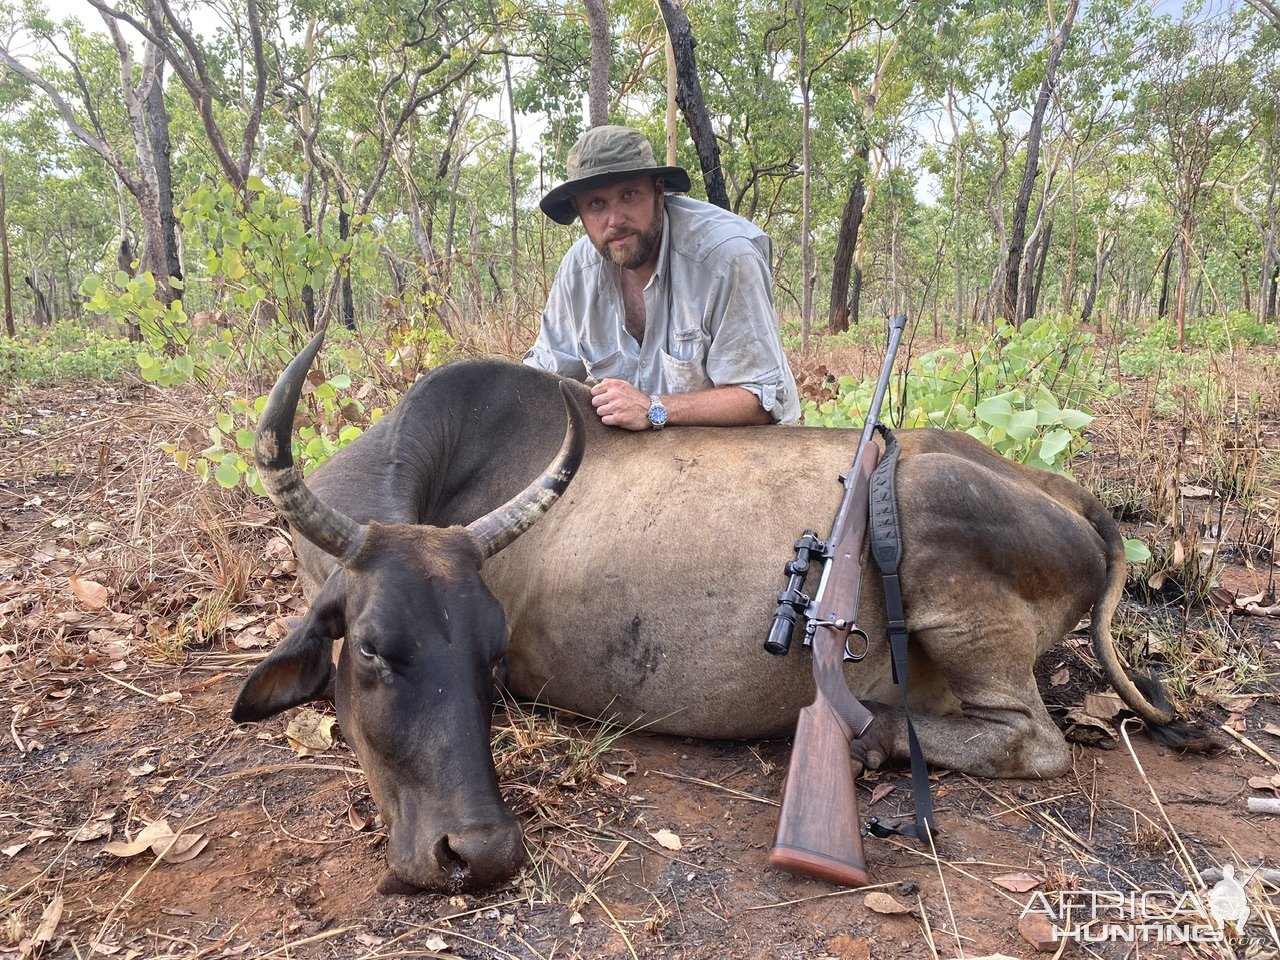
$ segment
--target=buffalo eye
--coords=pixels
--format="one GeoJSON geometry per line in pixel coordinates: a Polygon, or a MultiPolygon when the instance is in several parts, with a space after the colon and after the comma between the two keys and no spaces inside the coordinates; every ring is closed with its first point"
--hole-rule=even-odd
{"type": "Polygon", "coordinates": [[[378,660],[378,654],[376,650],[369,642],[361,640],[355,644],[356,650],[361,658],[370,661],[378,660]]]}

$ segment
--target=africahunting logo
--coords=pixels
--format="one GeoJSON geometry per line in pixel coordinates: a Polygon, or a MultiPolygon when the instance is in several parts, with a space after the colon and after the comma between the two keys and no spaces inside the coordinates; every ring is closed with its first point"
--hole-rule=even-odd
{"type": "Polygon", "coordinates": [[[1022,914],[1038,914],[1048,919],[1052,926],[1054,940],[1084,943],[1118,942],[1141,943],[1241,943],[1251,910],[1245,887],[1249,877],[1242,882],[1236,879],[1234,866],[1226,865],[1220,880],[1205,894],[1189,891],[1157,890],[1124,892],[1115,890],[1075,890],[1033,894],[1022,914]]]}

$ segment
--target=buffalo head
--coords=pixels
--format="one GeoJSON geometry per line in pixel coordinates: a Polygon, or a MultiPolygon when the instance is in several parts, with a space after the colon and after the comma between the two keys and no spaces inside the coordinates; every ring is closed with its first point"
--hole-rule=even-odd
{"type": "Polygon", "coordinates": [[[388,831],[387,855],[390,872],[382,885],[384,892],[473,889],[509,878],[525,859],[521,827],[500,796],[490,745],[492,670],[505,652],[508,636],[502,608],[480,577],[482,563],[529,528],[564,491],[581,461],[584,444],[581,414],[565,394],[568,424],[562,448],[544,474],[503,506],[463,527],[357,521],[311,492],[291,460],[291,430],[302,383],[323,337],[319,334],[281,375],[260,421],[254,452],[265,489],[295,532],[336,560],[303,621],[247,679],[231,714],[236,722],[253,722],[324,694],[331,684],[341,729],[359,758],[388,831]],[[334,642],[344,640],[333,666],[334,642]]]}

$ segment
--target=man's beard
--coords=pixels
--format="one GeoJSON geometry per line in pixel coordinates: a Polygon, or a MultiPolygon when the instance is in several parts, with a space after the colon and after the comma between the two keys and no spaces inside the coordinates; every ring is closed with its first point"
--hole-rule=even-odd
{"type": "Polygon", "coordinates": [[[657,195],[654,202],[653,219],[648,227],[633,234],[629,238],[634,242],[627,248],[612,248],[607,237],[595,246],[604,258],[622,269],[635,269],[645,264],[649,259],[661,238],[663,220],[661,208],[661,196],[657,195]]]}

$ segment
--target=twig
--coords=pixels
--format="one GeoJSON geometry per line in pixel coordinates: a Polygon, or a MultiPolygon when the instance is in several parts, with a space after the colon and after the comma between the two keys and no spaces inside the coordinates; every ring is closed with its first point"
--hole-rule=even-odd
{"type": "Polygon", "coordinates": [[[775,800],[765,798],[709,781],[704,779],[669,773],[657,770],[651,770],[650,772],[671,780],[685,782],[724,792],[733,796],[770,806],[780,807],[780,803],[775,800]]]}
{"type": "Polygon", "coordinates": [[[1275,758],[1251,740],[1232,728],[1228,723],[1221,724],[1221,729],[1274,767],[1280,769],[1280,761],[1275,758]]]}
{"type": "Polygon", "coordinates": [[[883,883],[837,890],[800,898],[767,904],[756,905],[743,908],[744,912],[774,909],[827,898],[849,895],[896,887],[898,882],[887,882],[883,883]]]}
{"type": "Polygon", "coordinates": [[[1131,722],[1141,722],[1131,718],[1127,718],[1119,724],[1119,732],[1134,765],[1147,788],[1163,820],[1168,828],[1172,846],[1185,876],[1193,885],[1200,880],[1192,859],[1141,764],[1132,745],[1127,732],[1127,724],[1131,722]]]}

